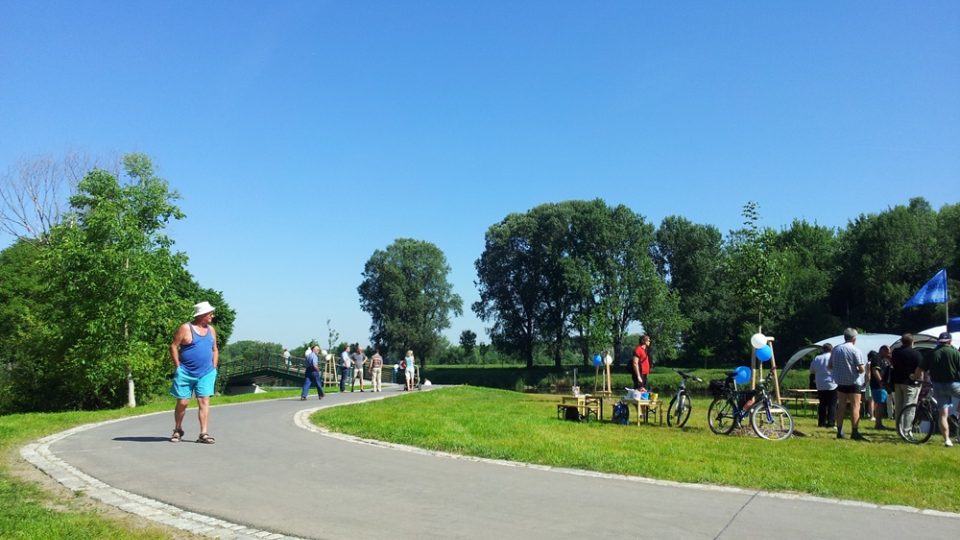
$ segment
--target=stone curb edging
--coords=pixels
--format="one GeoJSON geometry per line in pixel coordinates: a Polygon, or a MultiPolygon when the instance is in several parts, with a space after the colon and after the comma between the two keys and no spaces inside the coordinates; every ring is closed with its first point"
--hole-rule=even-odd
{"type": "Polygon", "coordinates": [[[308,418],[318,410],[350,404],[345,403],[321,407],[316,407],[297,412],[294,418],[295,422],[300,428],[339,440],[429,456],[491,464],[501,466],[530,469],[586,477],[620,480],[646,484],[727,493],[732,493],[776,499],[828,503],[839,505],[901,512],[915,514],[956,519],[960,520],[960,513],[955,513],[929,509],[923,509],[901,505],[883,505],[859,501],[815,496],[806,494],[752,490],[729,486],[689,483],[568,468],[463,455],[358,437],[335,432],[311,423],[308,418]]]}

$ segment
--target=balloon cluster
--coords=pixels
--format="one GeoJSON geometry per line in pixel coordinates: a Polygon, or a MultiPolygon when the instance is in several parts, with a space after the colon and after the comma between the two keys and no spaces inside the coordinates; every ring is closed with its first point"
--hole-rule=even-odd
{"type": "Polygon", "coordinates": [[[773,357],[773,351],[771,347],[768,343],[768,338],[761,333],[756,333],[750,338],[751,344],[756,351],[756,355],[760,362],[767,362],[773,357]]]}

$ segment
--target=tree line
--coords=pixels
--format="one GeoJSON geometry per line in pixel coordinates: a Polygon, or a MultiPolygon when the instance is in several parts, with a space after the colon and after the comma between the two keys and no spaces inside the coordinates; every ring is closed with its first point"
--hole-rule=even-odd
{"type": "MultiPolygon", "coordinates": [[[[694,223],[681,216],[668,216],[656,227],[625,206],[610,206],[601,200],[543,204],[523,213],[512,214],[487,229],[484,250],[476,262],[480,300],[471,307],[488,324],[493,346],[519,357],[532,367],[537,351],[547,352],[560,367],[563,351],[578,350],[584,364],[597,352],[611,349],[622,354],[636,343],[624,343],[628,325],[637,323],[654,339],[656,359],[698,365],[733,365],[749,359],[748,337],[760,328],[777,339],[777,350],[791,352],[801,345],[840,333],[848,325],[872,332],[903,333],[943,323],[943,304],[902,310],[901,305],[940,268],[948,268],[948,276],[960,276],[960,204],[946,205],[936,211],[921,197],[908,203],[854,218],[843,228],[835,229],[796,219],[782,231],[760,226],[759,204],[750,201],[742,208],[743,226],[724,235],[713,225],[694,223]]],[[[954,298],[951,312],[956,314],[958,303],[954,298]]],[[[955,278],[948,285],[957,291],[955,278]]]]}
{"type": "MultiPolygon", "coordinates": [[[[363,268],[358,293],[360,307],[372,317],[370,343],[395,358],[411,348],[421,360],[494,363],[498,357],[517,359],[529,366],[546,355],[558,368],[572,358],[586,364],[594,354],[604,351],[625,354],[635,345],[637,328],[652,336],[656,361],[731,366],[749,358],[748,337],[762,327],[782,352],[839,332],[846,326],[893,333],[913,331],[943,322],[943,305],[900,310],[902,303],[941,267],[954,277],[960,272],[960,203],[933,209],[927,201],[917,198],[878,213],[860,215],[838,230],[797,219],[781,230],[760,226],[759,204],[750,201],[742,208],[743,226],[724,235],[714,225],[694,223],[681,216],[668,216],[658,226],[624,205],[612,206],[601,200],[552,202],[508,216],[486,229],[484,248],[475,263],[480,299],[469,307],[486,324],[490,344],[478,344],[475,332],[464,331],[457,347],[440,335],[464,308],[448,280],[450,268],[441,249],[428,242],[404,237],[373,253],[363,268]]],[[[114,173],[95,167],[80,178],[78,160],[24,168],[25,174],[0,185],[0,227],[19,238],[0,257],[0,411],[111,407],[165,392],[169,373],[168,347],[171,329],[189,317],[192,303],[205,298],[217,307],[218,338],[226,356],[278,353],[279,343],[244,342],[226,348],[236,314],[217,290],[202,287],[186,269],[187,259],[162,232],[168,222],[185,217],[175,203],[180,196],[155,174],[150,159],[141,154],[128,154],[114,173]],[[57,206],[58,177],[73,184],[66,211],[57,206]]],[[[328,323],[327,348],[339,343],[339,336],[328,323]]]]}

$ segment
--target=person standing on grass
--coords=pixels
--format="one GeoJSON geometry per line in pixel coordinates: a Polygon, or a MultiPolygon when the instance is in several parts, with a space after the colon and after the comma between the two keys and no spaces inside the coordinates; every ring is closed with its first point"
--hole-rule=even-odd
{"type": "Polygon", "coordinates": [[[371,384],[373,388],[372,392],[382,392],[382,378],[383,358],[380,354],[379,347],[375,347],[373,356],[370,358],[371,378],[371,384]]]}
{"type": "Polygon", "coordinates": [[[635,349],[631,361],[631,373],[635,389],[639,391],[646,388],[649,374],[650,366],[648,351],[651,341],[650,337],[645,334],[640,337],[638,345],[635,349]]]}
{"type": "Polygon", "coordinates": [[[873,416],[875,423],[875,429],[881,430],[885,428],[882,422],[883,418],[887,416],[887,410],[888,393],[884,385],[887,376],[890,368],[889,364],[890,352],[889,346],[884,345],[879,348],[878,353],[870,367],[870,390],[873,400],[873,416]]]}
{"type": "Polygon", "coordinates": [[[924,372],[928,372],[933,383],[933,390],[940,412],[940,431],[944,437],[944,445],[948,447],[954,446],[949,435],[948,416],[949,408],[954,400],[960,399],[960,352],[952,344],[952,335],[945,331],[938,336],[938,344],[932,353],[922,358],[914,374],[914,379],[922,380],[924,372]]]}
{"type": "Polygon", "coordinates": [[[405,391],[413,391],[416,375],[415,358],[412,350],[407,350],[404,360],[405,391]]]}
{"type": "Polygon", "coordinates": [[[200,427],[197,443],[213,444],[216,440],[208,434],[209,400],[214,392],[219,357],[215,329],[211,324],[215,308],[206,301],[194,305],[193,321],[180,326],[174,335],[170,348],[171,357],[175,367],[175,371],[170,392],[177,400],[175,408],[175,426],[170,442],[180,442],[184,435],[182,424],[191,396],[195,395],[198,405],[198,416],[200,427]]]}
{"type": "Polygon", "coordinates": [[[814,358],[810,367],[810,371],[814,376],[818,399],[818,427],[834,428],[836,424],[837,386],[828,367],[829,361],[833,347],[829,342],[822,346],[822,353],[814,358]]]}
{"type": "Polygon", "coordinates": [[[341,365],[340,363],[341,376],[339,386],[340,393],[345,392],[347,381],[351,374],[351,366],[352,362],[350,352],[350,345],[346,345],[345,349],[341,354],[341,365]]]}
{"type": "Polygon", "coordinates": [[[319,399],[323,400],[324,396],[323,386],[320,380],[319,357],[320,347],[315,345],[307,351],[306,358],[304,363],[305,369],[305,376],[300,399],[303,401],[307,399],[311,385],[316,385],[319,399]]]}
{"type": "MultiPolygon", "coordinates": [[[[892,366],[891,381],[894,386],[894,400],[896,408],[895,418],[899,419],[902,411],[906,406],[918,402],[921,382],[912,378],[921,360],[921,353],[913,348],[914,340],[912,334],[907,333],[902,335],[901,340],[902,346],[893,351],[891,361],[892,366]]],[[[910,426],[914,420],[910,417],[905,425],[910,426]]]]}
{"type": "Polygon", "coordinates": [[[833,348],[828,363],[828,368],[837,384],[838,402],[836,420],[838,440],[843,438],[843,424],[847,407],[850,406],[851,424],[851,440],[868,441],[859,431],[861,398],[861,390],[864,384],[866,361],[862,353],[855,345],[858,333],[854,328],[847,328],[844,332],[844,343],[833,348]]]}
{"type": "Polygon", "coordinates": [[[364,393],[364,386],[363,371],[367,358],[363,352],[363,348],[358,344],[355,351],[351,356],[353,371],[353,379],[351,383],[351,392],[355,391],[356,382],[359,378],[360,387],[360,391],[364,393]]]}

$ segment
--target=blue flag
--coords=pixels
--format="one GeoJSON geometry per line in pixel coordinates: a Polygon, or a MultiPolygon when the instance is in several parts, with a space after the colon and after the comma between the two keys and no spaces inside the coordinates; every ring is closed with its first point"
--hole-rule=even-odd
{"type": "Polygon", "coordinates": [[[932,278],[912,297],[903,305],[902,309],[905,309],[921,305],[935,303],[947,303],[947,285],[946,270],[942,269],[932,278]]]}

